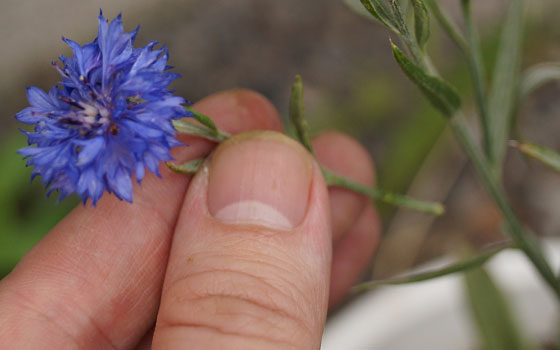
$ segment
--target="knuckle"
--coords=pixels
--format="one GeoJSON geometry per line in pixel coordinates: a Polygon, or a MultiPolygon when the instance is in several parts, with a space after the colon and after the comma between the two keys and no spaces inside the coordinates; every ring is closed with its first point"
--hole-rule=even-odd
{"type": "Polygon", "coordinates": [[[297,344],[310,343],[305,339],[312,333],[306,317],[308,312],[300,307],[308,302],[297,284],[286,277],[287,270],[278,267],[277,264],[264,263],[253,258],[251,262],[240,260],[230,268],[208,268],[191,273],[175,281],[164,292],[158,322],[158,328],[174,328],[189,333],[203,330],[227,338],[242,338],[249,341],[274,344],[284,349],[297,348],[297,344]],[[248,263],[253,268],[247,268],[248,263]],[[258,268],[253,265],[258,263],[258,268]]]}
{"type": "MultiPolygon", "coordinates": [[[[75,302],[69,299],[62,301],[32,290],[11,289],[5,296],[6,305],[0,304],[7,322],[1,323],[10,324],[12,328],[23,329],[30,333],[47,337],[49,344],[58,344],[67,349],[87,349],[91,343],[96,344],[103,344],[104,349],[116,349],[111,341],[92,318],[82,312],[75,302]]],[[[18,337],[13,339],[18,344],[34,344],[29,347],[37,346],[37,338],[18,337]]]]}

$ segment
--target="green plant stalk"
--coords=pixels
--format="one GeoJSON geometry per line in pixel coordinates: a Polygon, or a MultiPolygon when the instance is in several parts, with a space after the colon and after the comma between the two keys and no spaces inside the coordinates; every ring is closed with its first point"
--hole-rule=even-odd
{"type": "Polygon", "coordinates": [[[392,1],[392,10],[394,15],[396,19],[397,29],[399,30],[401,38],[408,49],[415,63],[419,65],[422,69],[426,70],[427,68],[425,60],[423,58],[423,54],[421,49],[418,45],[416,41],[412,36],[404,20],[399,2],[395,0],[396,1],[392,1]]]}
{"type": "MultiPolygon", "coordinates": [[[[409,197],[389,192],[385,190],[377,188],[370,188],[343,177],[335,174],[324,168],[322,169],[327,185],[345,188],[355,192],[363,194],[373,199],[380,200],[393,205],[405,207],[434,215],[440,215],[444,213],[445,209],[441,203],[422,201],[409,197]]],[[[208,117],[197,112],[191,111],[196,114],[196,120],[200,121],[203,125],[190,122],[183,119],[173,121],[174,126],[177,131],[191,135],[202,137],[215,142],[220,143],[232,136],[216,128],[212,120],[208,117]]],[[[298,131],[299,141],[312,152],[311,145],[311,141],[307,129],[307,123],[304,114],[302,92],[303,91],[301,77],[298,76],[295,85],[295,90],[292,95],[292,105],[291,116],[295,126],[298,131]]],[[[178,173],[189,175],[194,175],[202,163],[202,159],[195,159],[182,164],[167,162],[167,166],[172,170],[178,173]]]]}
{"type": "Polygon", "coordinates": [[[491,129],[488,111],[488,107],[486,97],[485,74],[480,47],[480,41],[478,33],[473,22],[470,1],[464,0],[462,4],[468,43],[467,59],[472,79],[476,102],[479,114],[481,126],[483,133],[484,148],[487,155],[490,156],[490,143],[491,137],[490,133],[491,129]]]}
{"type": "Polygon", "coordinates": [[[494,281],[490,274],[483,268],[471,269],[464,274],[464,280],[465,290],[472,318],[478,329],[479,337],[482,344],[479,344],[480,348],[491,350],[499,350],[503,349],[514,350],[528,350],[533,348],[523,335],[522,329],[515,315],[512,311],[506,296],[494,281]]]}
{"type": "Polygon", "coordinates": [[[450,126],[465,151],[471,160],[481,179],[486,189],[491,196],[501,212],[507,225],[507,232],[510,236],[517,247],[522,250],[531,261],[544,279],[549,285],[560,301],[560,283],[544,256],[540,247],[532,235],[526,230],[518,219],[508,201],[504,190],[498,179],[493,172],[489,163],[476,144],[465,123],[462,115],[458,112],[454,117],[450,119],[450,126]]]}
{"type": "MultiPolygon", "coordinates": [[[[350,190],[367,196],[373,200],[379,200],[394,205],[404,207],[434,215],[441,215],[445,211],[443,205],[439,203],[422,201],[405,196],[392,193],[382,189],[368,187],[338,175],[332,172],[326,168],[322,166],[322,173],[328,186],[336,186],[350,190]]],[[[290,101],[290,119],[296,130],[297,140],[314,155],[312,144],[305,115],[303,96],[303,82],[301,76],[298,75],[292,87],[290,101]]]]}
{"type": "Polygon", "coordinates": [[[522,50],[525,0],[511,0],[502,30],[498,54],[495,62],[488,102],[488,111],[490,118],[490,135],[491,133],[489,162],[497,176],[502,176],[503,162],[507,149],[507,144],[510,133],[518,95],[519,74],[522,50]]]}
{"type": "MultiPolygon", "coordinates": [[[[460,112],[456,112],[453,116],[449,118],[449,124],[453,132],[459,141],[462,147],[472,161],[475,168],[481,179],[484,186],[494,201],[501,212],[507,224],[507,231],[516,246],[524,252],[560,300],[560,283],[544,256],[540,247],[532,235],[527,232],[515,214],[508,200],[504,190],[495,171],[493,169],[492,165],[478,147],[465,122],[465,118],[460,112]]],[[[433,68],[428,73],[435,76],[439,76],[438,72],[433,68]]],[[[404,41],[413,46],[417,46],[416,41],[404,41]]],[[[416,50],[419,51],[418,46],[416,50]]],[[[410,49],[411,52],[415,51],[410,49]]]]}
{"type": "Polygon", "coordinates": [[[543,164],[560,173],[560,153],[546,147],[527,142],[510,141],[510,145],[517,148],[521,152],[525,155],[530,157],[539,161],[543,164]]]}
{"type": "MultiPolygon", "coordinates": [[[[479,37],[472,20],[470,1],[462,1],[463,13],[467,35],[467,39],[462,35],[446,13],[441,10],[439,3],[433,0],[426,0],[433,14],[445,31],[467,59],[474,89],[477,108],[479,112],[480,119],[483,132],[485,150],[488,155],[490,151],[490,131],[487,101],[486,100],[486,89],[484,86],[485,76],[480,49],[479,37]]],[[[428,66],[432,71],[434,71],[433,66],[428,66]]]]}
{"type": "Polygon", "coordinates": [[[419,65],[422,69],[427,70],[429,69],[427,64],[423,57],[423,55],[422,51],[417,44],[415,40],[411,37],[409,33],[407,35],[402,37],[403,40],[408,49],[412,56],[415,63],[419,65]]]}
{"type": "Polygon", "coordinates": [[[439,6],[438,2],[435,0],[426,0],[427,5],[428,5],[436,19],[440,24],[444,30],[449,35],[451,39],[462,52],[467,56],[469,51],[467,42],[456,26],[449,18],[447,14],[443,12],[439,6]]]}
{"type": "Polygon", "coordinates": [[[292,86],[290,101],[290,118],[294,126],[295,126],[298,138],[307,150],[312,154],[314,154],[310,135],[309,135],[303,100],[303,82],[301,76],[297,74],[296,80],[292,86]]]}
{"type": "Polygon", "coordinates": [[[369,187],[338,175],[322,166],[322,171],[327,185],[341,187],[367,196],[373,200],[379,200],[389,204],[407,208],[417,211],[427,213],[433,215],[441,215],[445,212],[445,208],[441,203],[425,201],[421,201],[410,197],[390,192],[379,188],[369,187]]]}
{"type": "Polygon", "coordinates": [[[492,250],[479,254],[475,256],[439,269],[422,273],[405,275],[405,276],[386,279],[369,281],[358,285],[351,289],[355,292],[360,292],[370,290],[382,285],[400,285],[426,281],[432,279],[470,270],[471,269],[479,267],[483,265],[497,254],[505,249],[510,248],[510,245],[501,246],[492,250]]]}

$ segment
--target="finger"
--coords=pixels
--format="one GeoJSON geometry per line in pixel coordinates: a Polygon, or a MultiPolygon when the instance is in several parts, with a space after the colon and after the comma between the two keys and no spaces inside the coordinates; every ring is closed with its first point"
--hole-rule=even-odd
{"type": "MultiPolygon", "coordinates": [[[[325,132],[320,134],[313,139],[314,150],[319,163],[338,174],[365,185],[369,186],[373,186],[375,180],[374,167],[371,158],[366,150],[355,140],[344,134],[337,132],[325,132]]],[[[368,202],[368,199],[364,196],[351,191],[336,187],[332,187],[328,189],[331,206],[331,212],[333,236],[334,242],[337,242],[355,223],[368,202]]]]}
{"type": "MultiPolygon", "coordinates": [[[[352,285],[371,260],[374,252],[377,248],[380,226],[375,210],[369,203],[366,197],[341,188],[331,187],[329,190],[334,246],[329,299],[329,307],[333,307],[343,300],[352,285]]],[[[368,186],[373,186],[375,179],[373,162],[367,151],[355,140],[341,133],[335,132],[326,132],[314,137],[313,144],[316,155],[320,163],[336,173],[368,186]]]]}
{"type": "Polygon", "coordinates": [[[300,144],[278,133],[266,132],[240,135],[219,146],[209,164],[197,174],[187,194],[174,235],[153,342],[154,349],[293,349],[318,349],[326,315],[331,252],[331,240],[327,191],[318,166],[300,144]]]}
{"type": "Polygon", "coordinates": [[[151,350],[152,348],[152,341],[153,337],[154,329],[152,328],[144,335],[138,344],[134,349],[137,350],[151,350]]]}
{"type": "MultiPolygon", "coordinates": [[[[0,349],[50,348],[65,349],[88,349],[132,348],[154,323],[172,234],[190,177],[173,174],[161,165],[162,179],[147,175],[141,187],[135,187],[133,204],[118,201],[113,196],[104,196],[95,208],[78,207],[62,221],[31,250],[9,276],[0,282],[0,349]]],[[[273,107],[262,97],[249,91],[233,91],[215,95],[200,102],[193,108],[214,117],[219,126],[233,132],[258,128],[281,128],[278,116],[273,107]]],[[[177,159],[184,161],[207,154],[214,145],[199,138],[186,138],[190,146],[174,150],[177,159]]]]}
{"type": "Polygon", "coordinates": [[[371,204],[367,204],[354,226],[338,243],[335,247],[333,253],[333,260],[331,274],[331,280],[329,298],[329,308],[336,306],[345,298],[352,286],[367,266],[372,260],[374,255],[378,248],[380,236],[380,222],[375,209],[371,204]]]}

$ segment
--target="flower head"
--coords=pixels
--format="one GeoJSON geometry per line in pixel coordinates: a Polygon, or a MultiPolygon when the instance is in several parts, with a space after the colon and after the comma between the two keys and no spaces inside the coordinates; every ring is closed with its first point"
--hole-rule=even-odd
{"type": "Polygon", "coordinates": [[[150,42],[145,48],[132,47],[139,28],[132,32],[124,32],[120,15],[109,23],[100,12],[97,38],[92,42],[82,46],[68,39],[62,38],[74,50],[71,58],[60,56],[62,67],[52,62],[62,77],[62,81],[47,93],[36,87],[27,88],[27,97],[31,106],[18,113],[15,117],[22,123],[34,125],[34,132],[21,131],[28,137],[28,144],[33,146],[23,148],[18,152],[28,159],[27,165],[33,165],[32,178],[39,174],[49,193],[59,190],[61,199],[72,193],[76,192],[85,204],[89,197],[95,205],[105,190],[116,195],[121,200],[132,201],[132,175],[140,183],[144,177],[146,168],[159,176],[158,166],[161,161],[171,160],[169,148],[182,144],[176,140],[172,120],[190,115],[181,105],[187,101],[173,94],[167,87],[179,75],[168,72],[168,53],[165,48],[155,49],[156,42],[150,42]]]}

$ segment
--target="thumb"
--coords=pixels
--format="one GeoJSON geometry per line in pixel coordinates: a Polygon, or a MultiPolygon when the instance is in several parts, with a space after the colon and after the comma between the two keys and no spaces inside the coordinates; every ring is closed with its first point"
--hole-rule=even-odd
{"type": "Polygon", "coordinates": [[[307,151],[297,142],[281,134],[273,132],[253,132],[236,136],[220,145],[209,163],[194,177],[185,199],[173,240],[154,337],[153,349],[319,349],[327,310],[331,256],[331,244],[328,196],[319,168],[307,151]]]}

